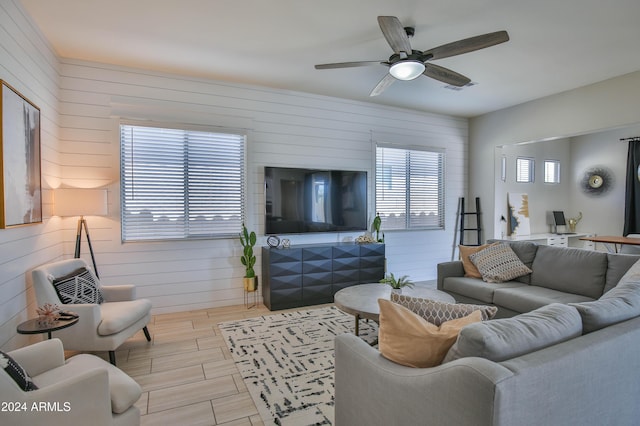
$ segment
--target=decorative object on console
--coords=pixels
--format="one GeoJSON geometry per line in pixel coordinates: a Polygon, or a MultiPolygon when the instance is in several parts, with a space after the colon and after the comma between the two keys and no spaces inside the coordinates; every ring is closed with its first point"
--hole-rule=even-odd
{"type": "Polygon", "coordinates": [[[515,236],[530,235],[530,229],[529,206],[528,194],[524,193],[508,193],[508,199],[509,235],[515,236]]]}
{"type": "Polygon", "coordinates": [[[375,242],[384,243],[384,233],[382,233],[382,237],[380,237],[380,233],[382,220],[379,214],[377,212],[376,216],[373,221],[372,226],[372,232],[376,232],[375,242]]]}
{"type": "Polygon", "coordinates": [[[95,257],[85,216],[106,216],[108,213],[107,190],[100,188],[59,188],[54,191],[54,210],[56,215],[63,217],[79,216],[77,227],[74,258],[80,258],[82,231],[84,229],[86,236],[95,275],[99,278],[95,257]]]}
{"type": "Polygon", "coordinates": [[[2,191],[3,206],[0,210],[0,228],[5,228],[23,225],[41,223],[42,219],[40,126],[40,109],[5,82],[0,79],[0,126],[1,130],[0,139],[0,165],[2,169],[0,190],[2,191]]]}
{"type": "Polygon", "coordinates": [[[243,247],[243,253],[241,257],[241,263],[245,266],[244,285],[244,289],[249,292],[257,291],[257,278],[255,274],[254,266],[256,262],[256,256],[254,255],[253,248],[255,246],[257,239],[256,235],[254,231],[249,232],[243,222],[242,227],[242,231],[240,235],[240,241],[243,247]]]}
{"type": "Polygon", "coordinates": [[[378,282],[388,285],[393,288],[392,293],[395,291],[400,292],[403,287],[407,287],[412,288],[414,284],[408,277],[407,275],[401,276],[403,277],[396,278],[393,273],[390,273],[378,282]]]}
{"type": "Polygon", "coordinates": [[[358,236],[355,240],[355,242],[360,244],[375,243],[375,239],[370,235],[366,234],[365,234],[358,236]]]}
{"type": "Polygon", "coordinates": [[[269,246],[270,247],[274,248],[279,246],[280,244],[280,239],[278,236],[274,235],[270,235],[267,239],[267,243],[269,246]]]}
{"type": "Polygon", "coordinates": [[[576,227],[582,218],[583,217],[582,212],[579,212],[579,213],[578,217],[573,218],[569,218],[567,219],[567,223],[569,227],[569,231],[572,232],[576,232],[576,227]]]}
{"type": "Polygon", "coordinates": [[[593,196],[597,196],[605,194],[612,188],[614,180],[612,172],[607,167],[597,166],[586,170],[580,182],[580,187],[586,195],[593,196]]]}

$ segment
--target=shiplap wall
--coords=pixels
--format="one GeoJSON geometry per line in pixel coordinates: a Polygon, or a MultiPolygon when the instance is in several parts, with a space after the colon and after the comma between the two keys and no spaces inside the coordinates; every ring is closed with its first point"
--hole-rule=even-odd
{"type": "MultiPolygon", "coordinates": [[[[171,123],[206,125],[242,129],[248,133],[248,226],[260,235],[258,246],[264,245],[264,166],[310,167],[367,170],[369,177],[369,212],[373,217],[374,153],[375,141],[446,148],[446,198],[447,229],[443,231],[386,232],[388,267],[391,272],[408,275],[416,281],[436,278],[436,264],[451,257],[457,200],[466,191],[467,161],[467,119],[412,111],[295,92],[177,76],[71,60],[61,60],[60,143],[64,184],[89,186],[106,185],[109,190],[109,218],[89,217],[89,225],[102,281],[105,285],[127,282],[138,285],[138,295],[152,300],[155,313],[178,311],[243,303],[242,279],[243,269],[239,261],[240,245],[237,239],[121,244],[119,218],[119,142],[118,127],[121,120],[148,120],[171,123]]],[[[314,234],[287,236],[293,244],[342,241],[355,238],[359,234],[314,234]]],[[[65,252],[72,251],[75,221],[63,221],[65,252]]],[[[262,270],[259,256],[256,270],[262,270]]]]}
{"type": "Polygon", "coordinates": [[[10,350],[41,338],[16,334],[17,325],[35,315],[35,299],[27,272],[35,266],[62,257],[62,249],[59,219],[51,219],[51,197],[49,188],[58,186],[61,178],[61,171],[57,145],[58,131],[58,60],[48,44],[26,16],[18,2],[9,0],[0,2],[0,78],[6,82],[39,107],[41,111],[41,148],[44,222],[40,224],[0,230],[0,349],[10,350]]]}

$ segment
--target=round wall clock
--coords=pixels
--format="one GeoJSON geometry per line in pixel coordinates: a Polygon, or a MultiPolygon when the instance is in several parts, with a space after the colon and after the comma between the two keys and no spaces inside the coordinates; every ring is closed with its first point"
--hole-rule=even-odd
{"type": "Polygon", "coordinates": [[[583,178],[580,182],[580,186],[584,193],[588,195],[595,196],[601,195],[607,192],[612,187],[613,181],[613,175],[610,170],[604,167],[594,167],[585,171],[583,178]]]}
{"type": "Polygon", "coordinates": [[[267,238],[267,244],[271,247],[278,247],[280,244],[280,239],[278,236],[272,235],[267,238]]]}

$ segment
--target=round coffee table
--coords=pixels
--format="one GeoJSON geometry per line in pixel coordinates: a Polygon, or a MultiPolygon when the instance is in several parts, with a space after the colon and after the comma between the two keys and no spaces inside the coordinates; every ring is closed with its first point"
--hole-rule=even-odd
{"type": "MultiPolygon", "coordinates": [[[[364,319],[379,320],[379,311],[378,298],[390,300],[391,290],[391,286],[375,283],[373,284],[363,284],[344,288],[335,293],[334,298],[335,305],[341,310],[355,316],[355,335],[359,335],[359,320],[364,319]]],[[[405,295],[439,301],[449,303],[455,303],[455,299],[450,295],[442,291],[427,287],[417,285],[412,288],[404,287],[401,294],[405,295]]]]}

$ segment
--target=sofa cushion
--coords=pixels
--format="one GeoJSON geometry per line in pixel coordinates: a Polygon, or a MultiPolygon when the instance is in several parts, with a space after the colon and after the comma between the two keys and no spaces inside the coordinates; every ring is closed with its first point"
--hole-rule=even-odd
{"type": "Polygon", "coordinates": [[[471,323],[481,321],[481,311],[476,311],[465,317],[445,322],[439,326],[434,325],[404,307],[385,299],[378,299],[380,310],[379,345],[380,353],[386,358],[399,364],[411,367],[424,368],[439,365],[456,338],[461,328],[471,323]]]}
{"type": "Polygon", "coordinates": [[[605,293],[615,287],[626,273],[640,258],[640,256],[608,253],[607,256],[607,265],[606,278],[604,292],[605,293]]]}
{"type": "Polygon", "coordinates": [[[490,246],[492,244],[485,244],[478,246],[469,246],[459,245],[460,259],[462,261],[465,274],[464,275],[465,277],[480,278],[482,277],[480,273],[475,265],[469,258],[469,256],[478,252],[490,246]]]}
{"type": "Polygon", "coordinates": [[[637,261],[627,272],[622,278],[617,286],[606,293],[597,301],[572,304],[579,312],[582,318],[584,334],[595,331],[610,325],[636,317],[640,315],[640,261],[637,261]]]}
{"type": "Polygon", "coordinates": [[[539,246],[532,266],[531,285],[550,288],[561,291],[585,296],[595,299],[599,298],[603,293],[607,268],[607,253],[574,248],[566,248],[550,246],[539,246]]]}
{"type": "Polygon", "coordinates": [[[559,291],[544,287],[540,287],[532,285],[514,288],[497,288],[494,292],[494,296],[493,303],[497,305],[520,313],[529,312],[546,305],[553,303],[564,303],[593,301],[594,299],[583,296],[559,291]]]}
{"type": "Polygon", "coordinates": [[[497,307],[493,306],[457,303],[449,303],[399,294],[392,293],[390,299],[393,302],[405,307],[434,325],[438,326],[445,322],[466,316],[477,310],[481,312],[483,321],[493,318],[497,312],[497,307]]]}
{"type": "Polygon", "coordinates": [[[98,280],[88,268],[82,267],[64,276],[52,279],[52,283],[57,294],[60,300],[63,304],[82,304],[86,303],[93,304],[101,304],[104,300],[98,280]]]}
{"type": "MultiPolygon", "coordinates": [[[[512,241],[507,242],[514,252],[523,263],[530,269],[532,268],[533,261],[537,252],[538,245],[536,243],[528,241],[512,241]]],[[[530,285],[531,274],[526,274],[521,276],[514,279],[514,281],[522,282],[530,285]]]]}
{"type": "Polygon", "coordinates": [[[576,309],[570,306],[561,304],[550,304],[531,312],[521,314],[511,318],[500,319],[469,325],[462,329],[455,344],[451,347],[443,362],[447,362],[464,357],[482,357],[497,362],[520,356],[535,351],[566,341],[581,335],[582,331],[582,323],[581,318],[576,309]]]}
{"type": "Polygon", "coordinates": [[[145,317],[150,312],[152,305],[148,299],[136,299],[138,300],[128,301],[105,303],[101,304],[101,321],[98,327],[98,335],[105,336],[117,333],[132,325],[137,321],[145,317]]]}
{"type": "Polygon", "coordinates": [[[505,282],[532,272],[518,257],[508,244],[499,243],[488,247],[476,253],[469,256],[470,260],[474,263],[480,272],[484,281],[489,282],[505,282]]]}
{"type": "Polygon", "coordinates": [[[495,289],[500,288],[522,287],[527,285],[519,282],[512,281],[501,283],[487,283],[479,279],[462,277],[446,277],[443,282],[443,288],[445,291],[466,296],[475,299],[484,303],[493,303],[494,293],[495,289]]]}
{"type": "Polygon", "coordinates": [[[11,377],[22,391],[31,391],[39,389],[33,382],[31,378],[24,368],[19,364],[10,356],[0,350],[0,367],[4,369],[5,373],[11,377]]]}

